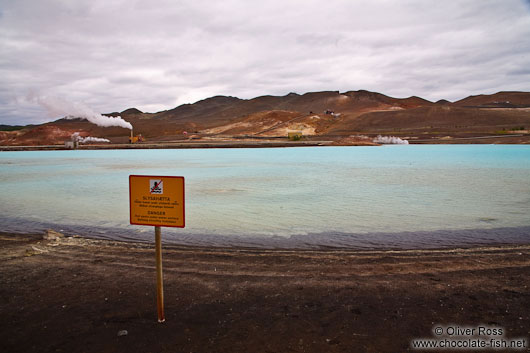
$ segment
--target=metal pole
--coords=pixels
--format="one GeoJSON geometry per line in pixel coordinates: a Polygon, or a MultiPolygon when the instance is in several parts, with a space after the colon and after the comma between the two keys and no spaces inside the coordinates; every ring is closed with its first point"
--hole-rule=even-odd
{"type": "Polygon", "coordinates": [[[155,238],[156,260],[157,282],[157,304],[158,318],[158,322],[161,323],[165,321],[164,310],[163,280],[162,265],[162,259],[161,236],[161,226],[155,226],[155,238]]]}

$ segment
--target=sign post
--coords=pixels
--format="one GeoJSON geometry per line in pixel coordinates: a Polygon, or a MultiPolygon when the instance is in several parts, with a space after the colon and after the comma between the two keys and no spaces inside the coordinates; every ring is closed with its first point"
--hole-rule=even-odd
{"type": "Polygon", "coordinates": [[[165,322],[164,307],[163,279],[162,264],[162,259],[161,236],[161,230],[160,226],[155,226],[155,245],[156,261],[157,283],[157,304],[158,322],[165,322]]]}
{"type": "Polygon", "coordinates": [[[157,283],[157,304],[158,322],[165,322],[164,307],[161,236],[161,226],[173,227],[177,227],[181,228],[185,227],[184,196],[184,178],[172,176],[159,176],[129,175],[130,223],[136,225],[149,225],[155,227],[155,245],[156,261],[157,283]]]}

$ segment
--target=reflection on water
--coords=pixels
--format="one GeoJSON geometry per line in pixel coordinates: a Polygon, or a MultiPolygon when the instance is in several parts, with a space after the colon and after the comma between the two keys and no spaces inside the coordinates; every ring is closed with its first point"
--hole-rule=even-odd
{"type": "Polygon", "coordinates": [[[399,245],[458,244],[458,237],[449,234],[468,234],[461,242],[478,241],[485,232],[471,230],[488,230],[490,235],[485,237],[529,239],[530,213],[530,146],[408,146],[254,149],[75,151],[5,152],[0,154],[0,219],[4,229],[15,231],[39,230],[60,225],[68,231],[120,239],[151,239],[152,228],[128,225],[128,174],[181,175],[186,178],[186,229],[165,229],[166,238],[179,242],[201,244],[266,243],[278,238],[292,246],[307,244],[336,244],[328,246],[368,246],[399,245]]]}

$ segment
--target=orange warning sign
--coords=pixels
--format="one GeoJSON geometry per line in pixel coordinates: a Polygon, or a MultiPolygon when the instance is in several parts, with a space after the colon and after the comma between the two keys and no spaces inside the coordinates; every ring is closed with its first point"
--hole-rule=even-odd
{"type": "Polygon", "coordinates": [[[168,176],[159,176],[129,175],[130,223],[137,225],[165,226],[170,227],[185,227],[184,188],[184,177],[168,176]]]}

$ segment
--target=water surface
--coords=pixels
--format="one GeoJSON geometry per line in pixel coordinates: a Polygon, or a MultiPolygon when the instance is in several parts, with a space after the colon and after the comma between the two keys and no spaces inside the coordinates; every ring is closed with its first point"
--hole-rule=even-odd
{"type": "Polygon", "coordinates": [[[530,146],[484,145],[405,145],[377,147],[326,147],[243,149],[41,151],[0,153],[0,221],[4,230],[19,232],[40,231],[48,227],[89,236],[116,239],[152,240],[153,227],[128,225],[128,175],[133,174],[185,176],[186,180],[186,229],[163,228],[165,241],[188,244],[298,247],[341,246],[365,248],[412,247],[437,247],[479,244],[530,242],[530,146]]]}

